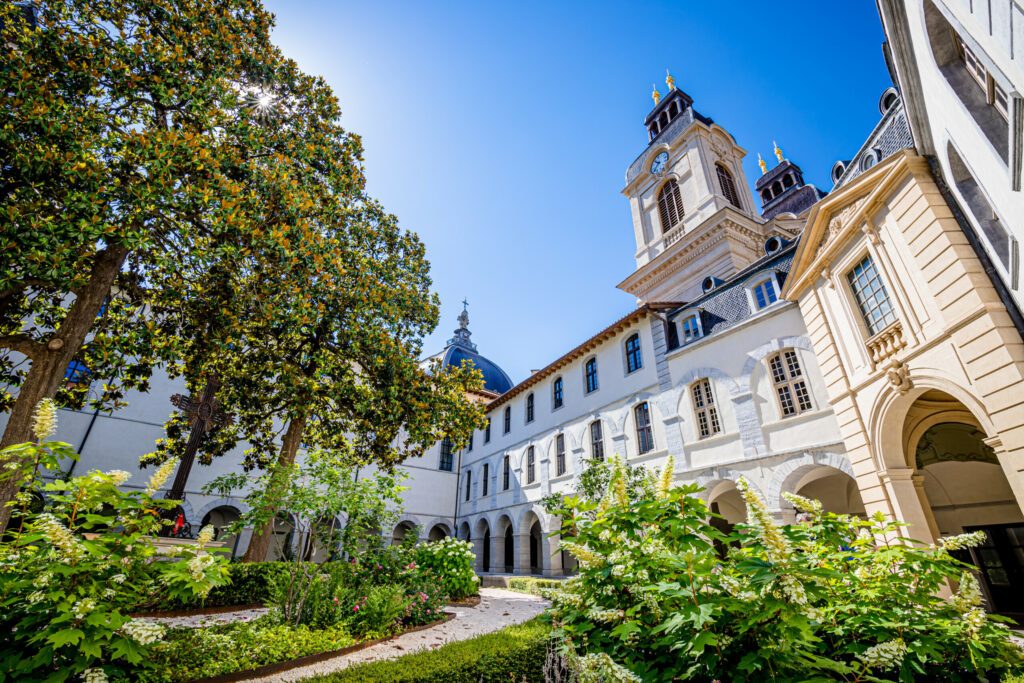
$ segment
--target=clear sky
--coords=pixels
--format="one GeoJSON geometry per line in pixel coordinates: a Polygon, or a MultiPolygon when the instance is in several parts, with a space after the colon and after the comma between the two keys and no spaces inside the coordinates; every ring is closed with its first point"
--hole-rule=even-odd
{"type": "Polygon", "coordinates": [[[636,306],[634,298],[614,287],[634,269],[635,244],[627,199],[621,193],[626,168],[647,145],[643,119],[652,106],[651,84],[663,91],[666,66],[700,112],[729,130],[748,153],[745,166],[750,183],[758,176],[757,152],[771,160],[772,139],[805,171],[805,180],[827,190],[832,162],[852,156],[878,120],[877,100],[890,83],[881,48],[884,36],[871,0],[791,0],[787,2],[498,2],[266,0],[277,16],[276,42],[308,72],[324,76],[340,98],[345,127],[363,136],[369,191],[425,241],[436,290],[442,298],[441,325],[425,343],[425,353],[440,350],[454,328],[463,297],[468,298],[474,342],[518,382],[636,306]]]}

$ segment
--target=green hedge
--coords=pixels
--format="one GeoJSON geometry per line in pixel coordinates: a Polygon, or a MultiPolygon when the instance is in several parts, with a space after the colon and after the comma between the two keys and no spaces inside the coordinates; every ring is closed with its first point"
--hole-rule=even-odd
{"type": "Polygon", "coordinates": [[[536,619],[528,622],[469,640],[447,644],[435,650],[407,655],[395,660],[375,662],[354,666],[337,673],[308,679],[309,683],[507,683],[511,681],[539,682],[544,680],[543,670],[551,627],[536,619]]]}
{"type": "Polygon", "coordinates": [[[542,589],[558,588],[563,581],[554,579],[543,579],[532,577],[511,577],[508,581],[508,587],[510,590],[538,595],[540,595],[542,589]]]}

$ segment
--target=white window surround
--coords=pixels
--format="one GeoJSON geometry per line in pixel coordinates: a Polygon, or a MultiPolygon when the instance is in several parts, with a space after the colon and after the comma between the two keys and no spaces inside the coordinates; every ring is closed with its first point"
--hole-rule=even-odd
{"type": "Polygon", "coordinates": [[[743,285],[744,290],[746,294],[749,307],[752,315],[762,310],[766,310],[781,303],[783,300],[781,297],[781,289],[777,275],[777,271],[773,269],[767,272],[763,271],[756,274],[748,279],[743,285]],[[755,294],[755,287],[770,279],[776,297],[775,301],[763,307],[758,306],[755,294]]]}
{"type": "Polygon", "coordinates": [[[684,346],[704,337],[705,336],[702,321],[702,309],[698,308],[694,309],[689,309],[676,316],[674,324],[678,324],[677,334],[680,347],[684,346]],[[697,334],[688,337],[685,324],[689,320],[694,320],[697,330],[697,334]]]}

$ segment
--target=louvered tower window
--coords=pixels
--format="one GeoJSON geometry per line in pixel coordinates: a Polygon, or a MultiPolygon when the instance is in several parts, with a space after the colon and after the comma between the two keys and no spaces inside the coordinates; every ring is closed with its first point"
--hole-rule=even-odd
{"type": "Polygon", "coordinates": [[[739,197],[733,177],[729,170],[721,164],[716,164],[717,174],[723,196],[732,204],[738,208],[742,208],[740,202],[739,197]]]}
{"type": "Polygon", "coordinates": [[[659,194],[658,203],[661,222],[663,232],[667,232],[681,222],[684,216],[684,210],[679,187],[677,183],[674,179],[670,179],[662,188],[659,194]]]}

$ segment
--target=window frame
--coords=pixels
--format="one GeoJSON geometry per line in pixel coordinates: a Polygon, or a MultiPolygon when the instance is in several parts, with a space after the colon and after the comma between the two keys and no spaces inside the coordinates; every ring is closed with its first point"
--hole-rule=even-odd
{"type": "Polygon", "coordinates": [[[814,403],[797,349],[789,347],[778,351],[770,355],[765,359],[768,375],[774,391],[780,419],[786,419],[805,413],[814,411],[814,403]]]}
{"type": "Polygon", "coordinates": [[[464,499],[467,503],[471,498],[471,490],[472,478],[471,480],[472,470],[467,468],[465,475],[466,478],[465,483],[465,495],[464,499]]]}
{"type": "Polygon", "coordinates": [[[733,174],[721,161],[715,163],[716,169],[716,173],[722,195],[733,206],[738,209],[742,210],[743,208],[733,174]],[[727,188],[723,180],[723,176],[728,183],[729,187],[727,188]]]}
{"type": "Polygon", "coordinates": [[[492,419],[489,415],[486,419],[486,422],[484,436],[484,443],[486,444],[490,442],[491,438],[491,433],[492,419]]]}
{"type": "Polygon", "coordinates": [[[556,476],[562,476],[567,472],[564,434],[561,433],[556,435],[555,443],[556,455],[556,476]]]}
{"type": "Polygon", "coordinates": [[[701,311],[686,312],[678,317],[679,346],[685,346],[704,337],[703,323],[702,318],[701,311]],[[686,323],[692,320],[694,321],[698,333],[694,336],[688,336],[686,323]]]}
{"type": "Polygon", "coordinates": [[[558,376],[552,383],[552,411],[557,410],[563,407],[564,403],[564,382],[562,376],[558,376]]]}
{"type": "Polygon", "coordinates": [[[482,468],[482,481],[481,485],[482,491],[481,496],[488,496],[489,480],[489,463],[483,463],[482,468]]]}
{"type": "Polygon", "coordinates": [[[656,202],[663,235],[669,232],[684,222],[685,216],[685,210],[678,181],[674,178],[670,178],[661,185],[656,196],[656,202]],[[675,217],[674,222],[671,220],[675,217]]]}
{"type": "Polygon", "coordinates": [[[894,300],[873,255],[865,251],[860,258],[851,259],[851,264],[844,271],[843,279],[852,304],[854,309],[859,315],[861,329],[866,333],[867,338],[871,338],[900,321],[894,300]],[[869,266],[874,275],[868,277],[861,285],[867,284],[872,281],[877,282],[878,288],[869,292],[869,296],[865,296],[863,302],[861,292],[866,290],[859,289],[856,283],[854,275],[858,268],[866,272],[869,266]],[[873,321],[871,316],[873,312],[882,308],[882,302],[888,306],[888,310],[873,321]],[[880,301],[875,305],[868,307],[867,302],[877,300],[879,292],[884,295],[884,301],[880,301]]]}
{"type": "Polygon", "coordinates": [[[769,308],[781,300],[780,296],[781,290],[776,273],[773,271],[768,273],[763,273],[750,279],[745,288],[747,292],[750,305],[751,311],[755,313],[769,308]],[[767,284],[771,289],[771,295],[774,299],[761,305],[758,296],[758,289],[767,284]]]}
{"type": "Polygon", "coordinates": [[[511,406],[506,406],[504,410],[503,419],[503,434],[509,434],[511,430],[511,406]]]}
{"type": "Polygon", "coordinates": [[[638,455],[645,455],[655,450],[655,445],[653,431],[653,419],[650,406],[648,401],[643,401],[634,407],[633,414],[634,418],[634,422],[637,438],[637,449],[638,455]]]}
{"type": "Polygon", "coordinates": [[[503,470],[502,474],[503,480],[503,486],[502,490],[506,491],[509,490],[511,481],[511,468],[510,455],[506,453],[503,457],[503,470]]]}
{"type": "Polygon", "coordinates": [[[699,440],[704,440],[723,434],[721,416],[718,410],[713,387],[709,377],[703,377],[694,380],[690,385],[690,396],[694,413],[696,433],[699,440]]]}
{"type": "Polygon", "coordinates": [[[452,472],[454,465],[454,446],[450,438],[446,436],[441,439],[439,451],[439,460],[438,469],[442,471],[452,472]]]}
{"type": "Polygon", "coordinates": [[[596,460],[603,462],[605,458],[604,454],[603,431],[603,427],[600,418],[591,422],[589,427],[591,450],[591,457],[596,460]],[[595,437],[594,428],[597,428],[596,439],[595,437]]]}
{"type": "Polygon", "coordinates": [[[527,486],[536,482],[536,460],[535,447],[531,445],[527,448],[526,459],[526,464],[527,486]]]}
{"type": "Polygon", "coordinates": [[[525,402],[525,424],[529,424],[533,422],[535,418],[535,394],[532,392],[527,395],[525,402]]]}
{"type": "Polygon", "coordinates": [[[625,356],[626,374],[629,375],[635,373],[643,368],[642,340],[639,332],[633,332],[625,341],[623,347],[625,356]],[[633,342],[636,343],[630,348],[633,342]]]}
{"type": "Polygon", "coordinates": [[[584,380],[585,394],[592,394],[600,389],[599,372],[596,356],[592,356],[584,362],[584,380]],[[591,377],[593,380],[593,386],[591,386],[591,377]]]}

